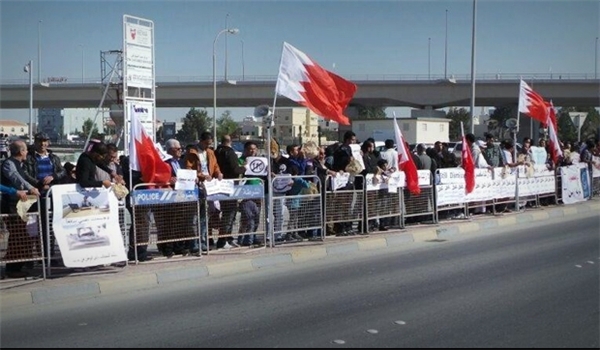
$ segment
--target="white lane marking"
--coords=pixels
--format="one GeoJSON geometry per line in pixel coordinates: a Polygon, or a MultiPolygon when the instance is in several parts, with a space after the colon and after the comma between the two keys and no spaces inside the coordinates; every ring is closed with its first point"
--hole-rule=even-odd
{"type": "Polygon", "coordinates": [[[85,323],[79,323],[78,326],[86,326],[89,324],[85,323]]]}
{"type": "Polygon", "coordinates": [[[406,322],[399,320],[394,322],[394,323],[398,325],[406,325],[406,322]]]}
{"type": "Polygon", "coordinates": [[[592,261],[587,261],[588,264],[594,264],[594,262],[592,261]]]}
{"type": "Polygon", "coordinates": [[[344,340],[339,340],[339,339],[337,340],[333,340],[334,345],[335,344],[342,345],[346,343],[344,340]]]}
{"type": "Polygon", "coordinates": [[[575,265],[575,267],[579,268],[583,268],[582,267],[581,265],[575,265]]]}
{"type": "Polygon", "coordinates": [[[379,333],[378,330],[372,329],[367,330],[368,333],[373,334],[377,334],[379,333]]]}

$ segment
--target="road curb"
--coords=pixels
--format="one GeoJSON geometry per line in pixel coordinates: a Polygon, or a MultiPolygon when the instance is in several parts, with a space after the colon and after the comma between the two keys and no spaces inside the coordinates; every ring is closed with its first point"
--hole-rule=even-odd
{"type": "MultiPolygon", "coordinates": [[[[346,255],[361,251],[371,251],[392,248],[416,242],[424,242],[439,239],[445,240],[479,233],[485,234],[486,230],[542,221],[554,218],[593,213],[600,213],[600,201],[594,200],[573,206],[564,206],[520,213],[515,215],[492,217],[483,221],[458,221],[435,226],[417,227],[387,233],[383,235],[370,236],[366,237],[362,236],[346,242],[332,242],[317,246],[302,246],[294,247],[286,252],[266,251],[256,253],[264,255],[244,256],[225,261],[197,262],[204,265],[178,267],[159,265],[159,271],[106,275],[98,275],[96,281],[87,281],[69,282],[68,277],[64,277],[64,285],[46,286],[38,286],[28,285],[31,290],[18,290],[19,287],[0,291],[0,310],[37,304],[45,304],[70,300],[76,298],[86,298],[104,295],[139,291],[182,281],[197,280],[209,277],[220,277],[246,273],[262,269],[302,263],[335,256],[346,255]]],[[[89,280],[97,276],[86,276],[89,280]]]]}

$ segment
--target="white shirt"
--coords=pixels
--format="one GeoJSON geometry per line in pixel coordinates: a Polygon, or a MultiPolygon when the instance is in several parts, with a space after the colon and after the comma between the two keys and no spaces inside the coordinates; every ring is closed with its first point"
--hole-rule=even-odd
{"type": "Polygon", "coordinates": [[[204,175],[210,175],[209,172],[208,167],[207,152],[205,151],[200,151],[199,154],[200,163],[201,167],[201,173],[204,175]]]}
{"type": "Polygon", "coordinates": [[[398,152],[392,148],[384,151],[380,153],[381,158],[387,161],[389,169],[390,168],[394,168],[395,170],[399,170],[398,161],[398,152]]]}

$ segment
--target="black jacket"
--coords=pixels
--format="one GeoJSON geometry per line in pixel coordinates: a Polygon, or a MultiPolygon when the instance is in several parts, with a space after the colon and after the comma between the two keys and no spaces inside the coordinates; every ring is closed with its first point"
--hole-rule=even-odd
{"type": "Polygon", "coordinates": [[[215,152],[216,159],[224,179],[234,179],[239,178],[239,175],[244,175],[245,169],[239,166],[239,162],[238,157],[234,149],[228,146],[219,145],[215,152]]]}
{"type": "Polygon", "coordinates": [[[102,181],[95,180],[96,171],[96,167],[98,167],[105,171],[110,175],[112,171],[104,164],[98,164],[94,162],[90,156],[86,153],[82,153],[78,159],[76,167],[76,175],[77,183],[82,187],[102,187],[102,181]]]}

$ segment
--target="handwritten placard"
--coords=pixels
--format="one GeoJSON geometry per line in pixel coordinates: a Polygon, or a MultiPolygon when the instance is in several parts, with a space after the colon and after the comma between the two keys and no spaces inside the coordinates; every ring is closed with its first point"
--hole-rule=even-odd
{"type": "Polygon", "coordinates": [[[345,173],[337,173],[336,176],[332,177],[331,179],[332,183],[332,187],[334,191],[344,187],[348,184],[350,176],[350,173],[343,172],[345,173]]]}
{"type": "Polygon", "coordinates": [[[196,185],[197,174],[197,170],[183,169],[178,169],[176,173],[177,179],[175,186],[175,190],[194,190],[196,185]]]}

